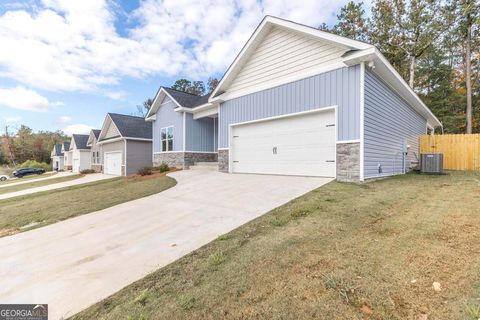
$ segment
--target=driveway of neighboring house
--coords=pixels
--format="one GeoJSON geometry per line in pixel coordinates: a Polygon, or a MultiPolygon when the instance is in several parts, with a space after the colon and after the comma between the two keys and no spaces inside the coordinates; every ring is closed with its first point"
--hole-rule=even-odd
{"type": "Polygon", "coordinates": [[[0,239],[0,302],[5,303],[49,303],[50,320],[69,316],[108,296],[157,269],[164,266],[249,221],[309,191],[328,183],[332,179],[322,178],[233,174],[226,174],[208,170],[186,170],[170,174],[179,182],[176,186],[161,193],[115,206],[104,210],[74,218],[41,228],[0,239]]]}
{"type": "MultiPolygon", "coordinates": [[[[11,198],[19,196],[31,194],[35,193],[63,188],[93,182],[107,179],[116,178],[116,176],[102,174],[100,173],[96,173],[94,174],[89,174],[84,176],[77,179],[72,180],[63,182],[55,183],[43,186],[31,188],[19,191],[12,192],[3,194],[0,194],[0,200],[11,198]]],[[[36,182],[37,180],[31,180],[36,182]]],[[[12,187],[12,184],[8,185],[12,187]]],[[[58,177],[57,175],[54,176],[58,177]]]]}
{"type": "Polygon", "coordinates": [[[11,180],[7,180],[12,182],[2,184],[0,181],[0,188],[6,187],[10,187],[20,185],[26,184],[34,182],[42,181],[51,179],[64,177],[74,175],[74,173],[68,172],[61,172],[57,173],[44,173],[45,177],[28,179],[28,175],[27,178],[15,178],[11,180]],[[15,182],[12,181],[17,181],[15,182]]]}

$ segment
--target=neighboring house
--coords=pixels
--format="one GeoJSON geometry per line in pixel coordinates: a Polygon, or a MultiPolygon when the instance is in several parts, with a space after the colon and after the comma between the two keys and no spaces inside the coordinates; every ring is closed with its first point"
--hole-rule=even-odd
{"type": "Polygon", "coordinates": [[[61,149],[61,153],[63,153],[64,157],[64,170],[71,170],[72,168],[72,152],[69,151],[70,147],[70,142],[63,142],[61,149]]]}
{"type": "Polygon", "coordinates": [[[173,167],[187,168],[197,162],[210,162],[217,161],[217,133],[218,123],[216,114],[202,114],[200,119],[197,114],[192,114],[193,110],[200,110],[206,103],[208,106],[208,96],[197,96],[165,87],[161,87],[155,97],[155,101],[145,120],[152,122],[153,138],[153,161],[156,166],[164,162],[173,167]]]}
{"type": "Polygon", "coordinates": [[[418,137],[429,129],[442,126],[439,121],[383,56],[374,46],[278,18],[266,16],[260,24],[227,71],[209,98],[199,97],[192,103],[183,101],[171,90],[160,88],[145,120],[153,122],[154,162],[167,161],[182,163],[187,168],[186,154],[191,151],[202,154],[218,153],[219,170],[229,172],[333,177],[343,181],[362,181],[366,179],[405,173],[419,160],[418,137]]]}
{"type": "Polygon", "coordinates": [[[51,160],[52,168],[54,171],[63,170],[64,168],[64,154],[62,151],[62,144],[55,144],[51,153],[51,160]]]}
{"type": "Polygon", "coordinates": [[[69,157],[71,157],[72,172],[77,173],[81,172],[82,170],[86,170],[91,168],[91,152],[90,147],[87,146],[87,142],[90,135],[77,134],[73,134],[70,144],[70,153],[69,157]]]}
{"type": "Polygon", "coordinates": [[[102,153],[103,173],[114,175],[128,175],[136,173],[138,170],[146,166],[152,166],[152,125],[141,117],[131,116],[112,113],[108,113],[103,124],[98,140],[97,145],[101,147],[102,153]]]}
{"type": "Polygon", "coordinates": [[[92,129],[89,135],[87,142],[87,147],[90,147],[91,155],[91,169],[95,170],[97,172],[102,172],[102,146],[98,144],[98,141],[101,130],[96,129],[92,129]]]}

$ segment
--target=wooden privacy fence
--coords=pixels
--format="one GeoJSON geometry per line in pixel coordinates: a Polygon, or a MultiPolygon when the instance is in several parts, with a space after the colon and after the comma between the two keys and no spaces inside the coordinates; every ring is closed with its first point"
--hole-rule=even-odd
{"type": "Polygon", "coordinates": [[[420,153],[444,153],[444,169],[449,170],[457,170],[480,171],[480,134],[446,134],[444,135],[422,135],[420,138],[420,153]]]}

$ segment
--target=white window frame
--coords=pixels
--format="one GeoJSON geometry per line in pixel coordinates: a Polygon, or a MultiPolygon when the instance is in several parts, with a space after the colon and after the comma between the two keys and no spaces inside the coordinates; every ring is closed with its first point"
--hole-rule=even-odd
{"type": "Polygon", "coordinates": [[[160,148],[161,152],[169,152],[173,151],[174,145],[174,126],[168,126],[166,127],[162,127],[160,130],[160,148]],[[168,137],[168,131],[171,127],[172,131],[172,137],[170,140],[168,137]],[[168,147],[169,145],[168,141],[171,140],[171,149],[170,151],[168,147]],[[163,143],[164,141],[167,143],[165,145],[166,147],[165,151],[163,148],[163,143]],[[162,134],[162,133],[165,129],[165,139],[163,139],[162,134]]]}

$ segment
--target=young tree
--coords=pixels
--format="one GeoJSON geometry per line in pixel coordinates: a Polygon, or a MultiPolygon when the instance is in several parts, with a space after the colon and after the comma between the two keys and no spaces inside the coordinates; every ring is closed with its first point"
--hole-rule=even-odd
{"type": "Polygon", "coordinates": [[[219,80],[216,78],[214,78],[210,77],[207,82],[207,86],[208,90],[209,93],[213,92],[218,85],[219,84],[219,80]]]}
{"type": "Polygon", "coordinates": [[[450,29],[454,16],[452,13],[452,5],[447,1],[417,0],[408,1],[406,0],[377,0],[372,8],[372,17],[370,21],[371,39],[378,46],[382,52],[387,52],[387,58],[396,60],[396,67],[400,69],[400,73],[404,75],[408,74],[410,88],[414,88],[415,82],[415,72],[418,59],[450,29]],[[405,62],[398,61],[399,57],[405,62]],[[406,71],[405,65],[409,66],[406,71]]]}
{"type": "Polygon", "coordinates": [[[338,22],[335,25],[332,30],[333,33],[352,39],[356,40],[365,41],[368,39],[368,33],[367,22],[364,16],[365,15],[365,11],[363,7],[363,2],[356,3],[351,0],[348,4],[341,8],[340,14],[337,15],[338,22]]]}
{"type": "Polygon", "coordinates": [[[180,79],[175,81],[174,85],[172,85],[172,89],[185,92],[196,95],[203,95],[205,92],[205,86],[203,82],[201,81],[192,81],[185,79],[180,79]]]}

